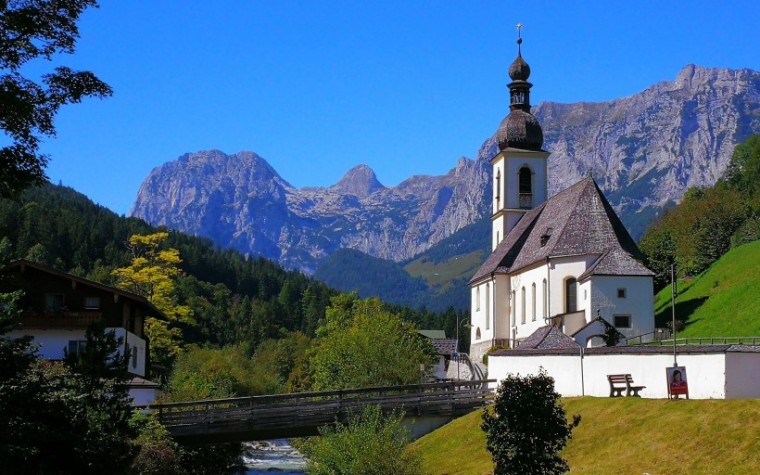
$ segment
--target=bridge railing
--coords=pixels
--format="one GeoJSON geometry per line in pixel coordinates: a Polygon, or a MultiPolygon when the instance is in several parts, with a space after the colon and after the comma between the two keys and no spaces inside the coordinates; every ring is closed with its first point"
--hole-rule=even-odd
{"type": "Polygon", "coordinates": [[[175,433],[181,432],[183,427],[194,433],[201,431],[223,431],[225,424],[234,425],[243,422],[260,430],[269,427],[304,426],[325,424],[338,420],[346,420],[349,415],[368,405],[380,406],[384,411],[402,410],[408,415],[448,414],[454,416],[468,412],[474,408],[488,404],[493,393],[483,381],[458,381],[400,386],[318,392],[309,392],[159,404],[146,408],[156,414],[164,425],[175,433]]]}

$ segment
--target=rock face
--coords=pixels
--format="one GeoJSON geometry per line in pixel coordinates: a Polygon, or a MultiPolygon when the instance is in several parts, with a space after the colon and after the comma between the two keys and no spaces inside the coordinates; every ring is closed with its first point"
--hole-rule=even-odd
{"type": "Polygon", "coordinates": [[[362,165],[351,170],[335,185],[325,188],[295,188],[281,178],[265,160],[250,151],[227,155],[219,151],[207,151],[185,155],[153,170],[143,183],[131,214],[155,224],[210,238],[220,245],[237,249],[248,254],[269,257],[288,267],[313,272],[317,261],[341,248],[353,248],[374,256],[394,260],[410,258],[487,213],[488,201],[483,195],[483,183],[487,183],[490,166],[483,160],[460,159],[446,176],[414,176],[393,188],[382,187],[369,167],[362,165]]]}
{"type": "MultiPolygon", "coordinates": [[[[415,176],[392,188],[385,188],[366,164],[353,168],[335,185],[324,188],[293,188],[263,159],[251,151],[228,155],[216,150],[187,154],[152,171],[142,184],[131,214],[152,223],[211,238],[219,245],[274,259],[287,267],[313,272],[317,261],[341,248],[352,248],[380,258],[401,261],[412,257],[463,227],[490,215],[491,167],[489,160],[498,150],[493,137],[484,142],[475,161],[462,157],[446,176],[415,176]]],[[[688,187],[713,184],[723,173],[735,145],[754,133],[760,133],[760,73],[750,70],[710,69],[687,65],[673,82],[661,82],[634,96],[609,102],[568,104],[542,103],[532,111],[542,126],[545,138],[544,148],[552,152],[549,160],[550,194],[565,188],[591,173],[635,236],[668,201],[678,201],[688,187]]]]}
{"type": "Polygon", "coordinates": [[[554,194],[590,174],[594,177],[620,215],[630,224],[632,215],[647,207],[655,211],[670,201],[679,201],[688,187],[711,185],[719,179],[727,166],[735,145],[745,140],[750,134],[760,132],[760,73],[750,70],[711,69],[690,65],[681,70],[674,82],[661,82],[634,96],[607,102],[570,104],[544,103],[535,108],[534,114],[543,126],[546,149],[553,152],[549,159],[550,194],[554,194]]]}

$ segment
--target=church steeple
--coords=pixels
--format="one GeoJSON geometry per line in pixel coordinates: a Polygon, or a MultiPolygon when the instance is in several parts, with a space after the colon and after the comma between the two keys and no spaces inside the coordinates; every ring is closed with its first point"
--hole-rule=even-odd
{"type": "Polygon", "coordinates": [[[522,40],[521,34],[522,24],[518,24],[517,57],[511,64],[508,71],[511,81],[508,85],[510,96],[510,111],[501,123],[496,135],[499,151],[491,161],[493,168],[492,249],[496,249],[498,245],[510,232],[525,213],[547,199],[547,160],[549,153],[543,150],[543,133],[540,125],[530,110],[530,90],[532,86],[528,81],[531,72],[528,63],[523,59],[521,50],[522,40]]]}
{"type": "Polygon", "coordinates": [[[530,67],[521,54],[521,45],[523,41],[521,34],[522,24],[517,24],[518,34],[518,55],[509,68],[508,73],[512,81],[508,85],[510,93],[510,114],[504,119],[497,133],[497,139],[500,151],[510,148],[537,151],[542,150],[543,140],[543,133],[539,124],[530,111],[530,91],[532,84],[527,81],[530,75],[530,67]]]}
{"type": "Polygon", "coordinates": [[[532,84],[526,81],[530,75],[530,68],[527,62],[522,58],[521,51],[521,45],[523,41],[521,37],[521,32],[522,24],[517,24],[518,36],[517,42],[518,46],[518,53],[517,57],[509,67],[508,73],[513,82],[507,85],[510,91],[510,110],[520,109],[526,112],[530,113],[530,101],[529,97],[532,84]]]}

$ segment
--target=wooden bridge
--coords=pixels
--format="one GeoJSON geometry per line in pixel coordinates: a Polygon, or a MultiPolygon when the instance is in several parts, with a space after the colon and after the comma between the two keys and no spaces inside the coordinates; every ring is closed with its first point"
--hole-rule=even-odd
{"type": "Polygon", "coordinates": [[[319,427],[338,421],[346,422],[351,415],[357,413],[365,406],[380,406],[384,412],[404,411],[406,421],[418,426],[413,432],[413,436],[433,430],[448,421],[482,407],[490,402],[493,391],[488,388],[487,380],[474,381],[457,381],[414,385],[320,392],[297,393],[150,405],[152,411],[175,439],[184,443],[202,444],[310,436],[317,435],[319,427]]]}

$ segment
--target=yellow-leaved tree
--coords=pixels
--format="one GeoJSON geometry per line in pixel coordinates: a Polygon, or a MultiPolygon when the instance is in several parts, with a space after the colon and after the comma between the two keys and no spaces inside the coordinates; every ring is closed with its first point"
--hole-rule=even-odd
{"type": "Polygon", "coordinates": [[[158,232],[147,235],[132,235],[128,241],[128,249],[132,257],[130,266],[115,269],[112,274],[116,279],[119,287],[144,297],[166,316],[166,320],[149,317],[145,323],[145,331],[150,343],[152,361],[155,369],[169,369],[172,363],[182,350],[182,332],[179,324],[188,324],[193,325],[194,321],[191,308],[178,303],[175,292],[176,279],[182,274],[178,264],[182,263],[178,249],[166,248],[165,243],[168,237],[168,232],[158,232]]]}

